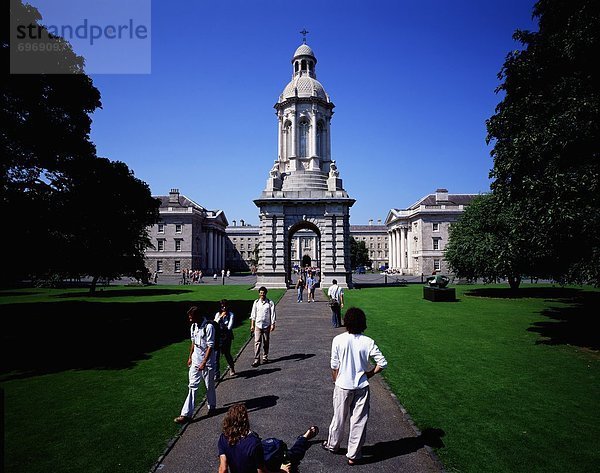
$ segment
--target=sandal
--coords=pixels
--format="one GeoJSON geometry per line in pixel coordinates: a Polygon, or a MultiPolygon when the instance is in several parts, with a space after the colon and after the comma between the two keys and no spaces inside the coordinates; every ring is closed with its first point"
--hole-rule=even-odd
{"type": "Polygon", "coordinates": [[[328,447],[328,441],[326,440],[320,444],[322,449],[323,449],[331,453],[335,453],[334,452],[331,448],[328,447]]]}
{"type": "Polygon", "coordinates": [[[310,427],[304,435],[307,440],[310,440],[317,436],[319,432],[319,430],[318,426],[314,425],[310,427]]]}

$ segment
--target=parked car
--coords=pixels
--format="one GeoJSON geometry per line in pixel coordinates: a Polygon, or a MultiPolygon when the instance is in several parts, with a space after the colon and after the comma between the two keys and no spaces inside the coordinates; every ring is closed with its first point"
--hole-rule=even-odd
{"type": "Polygon", "coordinates": [[[356,273],[359,274],[365,274],[366,272],[366,268],[363,266],[358,266],[356,269],[356,273]]]}

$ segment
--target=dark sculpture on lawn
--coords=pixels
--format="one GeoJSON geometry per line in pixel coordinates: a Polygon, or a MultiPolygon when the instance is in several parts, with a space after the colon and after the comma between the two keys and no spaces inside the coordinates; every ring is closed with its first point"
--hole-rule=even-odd
{"type": "Polygon", "coordinates": [[[443,275],[438,271],[433,271],[432,276],[427,278],[427,282],[428,286],[432,287],[445,288],[449,284],[450,280],[447,276],[443,275]]]}

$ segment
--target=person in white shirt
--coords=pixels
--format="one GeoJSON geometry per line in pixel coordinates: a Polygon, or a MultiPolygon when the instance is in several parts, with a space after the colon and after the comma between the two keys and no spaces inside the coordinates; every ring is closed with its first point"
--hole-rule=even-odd
{"type": "Polygon", "coordinates": [[[270,332],[274,331],[276,319],[275,304],[270,300],[266,298],[267,290],[264,286],[259,288],[259,299],[254,301],[250,316],[251,322],[251,332],[254,333],[255,347],[255,356],[251,367],[257,367],[261,363],[260,359],[261,345],[263,346],[263,353],[262,362],[267,364],[270,345],[270,332]]]}
{"type": "Polygon", "coordinates": [[[344,296],[343,289],[339,287],[336,279],[331,280],[333,284],[328,290],[328,294],[330,306],[332,313],[332,325],[335,329],[342,325],[341,318],[341,310],[344,305],[344,296]]]}
{"type": "Polygon", "coordinates": [[[322,447],[331,452],[335,452],[339,449],[346,420],[350,415],[350,427],[346,457],[349,465],[359,463],[362,456],[361,452],[365,439],[370,403],[368,379],[380,372],[387,366],[387,361],[373,340],[362,333],[367,329],[365,313],[360,308],[352,307],[345,314],[345,322],[346,332],[335,337],[332,342],[331,361],[332,377],[335,383],[333,395],[333,403],[334,413],[329,429],[328,439],[322,443],[322,447]],[[371,357],[375,363],[375,368],[370,363],[371,357]]]}
{"type": "Polygon", "coordinates": [[[183,405],[180,416],[174,418],[175,423],[182,424],[191,421],[194,413],[196,394],[199,385],[202,379],[205,384],[208,409],[208,415],[212,415],[216,409],[216,394],[214,378],[214,373],[216,361],[214,349],[215,337],[215,333],[213,325],[204,317],[199,314],[199,310],[196,306],[192,306],[187,313],[189,321],[191,325],[190,329],[191,345],[188,361],[189,373],[189,388],[187,397],[183,405]]]}

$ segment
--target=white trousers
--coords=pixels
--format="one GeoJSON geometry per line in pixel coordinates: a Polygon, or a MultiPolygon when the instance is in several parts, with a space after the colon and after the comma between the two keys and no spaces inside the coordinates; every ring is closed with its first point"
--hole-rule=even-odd
{"type": "Polygon", "coordinates": [[[370,402],[369,387],[353,390],[343,389],[335,385],[333,395],[333,407],[334,411],[332,420],[330,425],[327,445],[329,449],[336,451],[340,446],[345,426],[348,416],[350,416],[350,423],[347,452],[346,457],[353,460],[362,458],[361,450],[365,441],[370,402]]]}
{"type": "Polygon", "coordinates": [[[206,393],[208,408],[211,409],[216,409],[216,394],[214,377],[215,373],[214,367],[211,365],[207,365],[204,370],[198,370],[197,365],[193,363],[192,364],[189,369],[189,389],[188,394],[181,411],[181,416],[193,417],[196,400],[196,393],[201,381],[204,381],[206,388],[206,393]]]}

